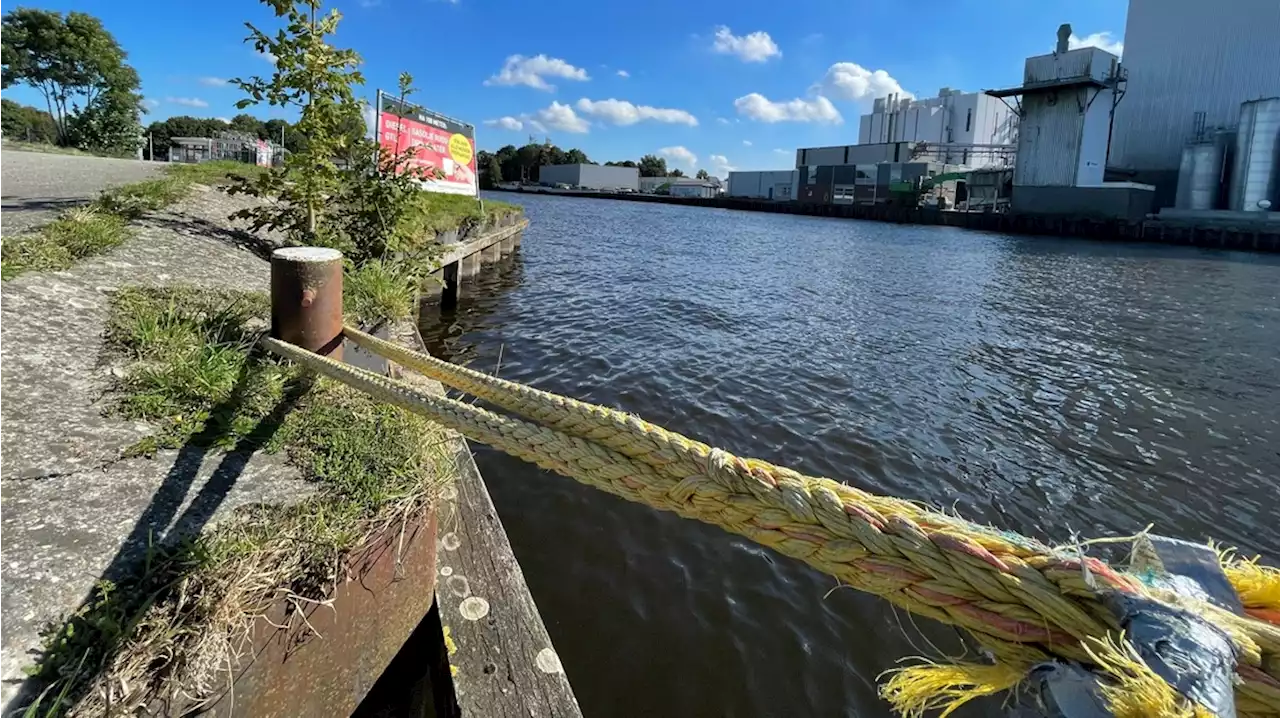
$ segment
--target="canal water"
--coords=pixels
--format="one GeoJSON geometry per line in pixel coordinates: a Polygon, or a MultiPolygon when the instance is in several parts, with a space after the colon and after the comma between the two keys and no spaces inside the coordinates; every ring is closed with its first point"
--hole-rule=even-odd
{"type": "MultiPolygon", "coordinates": [[[[1280,395],[1280,258],[1191,249],[1007,236],[961,230],[561,197],[500,195],[523,206],[532,223],[517,257],[482,277],[454,314],[423,328],[432,352],[502,377],[633,413],[716,446],[879,492],[951,507],[971,519],[1061,542],[1080,536],[1131,534],[1152,523],[1159,532],[1197,540],[1211,538],[1279,559],[1280,395]]],[[[894,611],[884,602],[835,586],[834,580],[714,528],[634,505],[478,446],[476,457],[530,586],[586,716],[889,716],[875,692],[876,677],[906,655],[942,657],[962,650],[953,631],[894,611]]]]}

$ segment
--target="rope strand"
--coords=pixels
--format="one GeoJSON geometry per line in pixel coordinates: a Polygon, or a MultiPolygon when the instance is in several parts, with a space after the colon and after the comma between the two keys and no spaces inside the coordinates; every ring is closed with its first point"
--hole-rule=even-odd
{"type": "MultiPolygon", "coordinates": [[[[613,409],[588,404],[459,367],[348,328],[347,337],[371,351],[537,423],[517,419],[451,399],[421,392],[403,383],[314,354],[275,339],[262,340],[267,349],[382,400],[427,417],[474,440],[625,499],[716,525],[806,563],[857,589],[878,595],[916,614],[965,628],[1003,663],[1023,669],[1054,656],[1093,664],[1086,641],[1106,639],[1120,629],[1100,601],[1101,592],[1114,591],[1155,597],[1142,583],[1094,559],[1054,550],[1029,539],[965,521],[901,499],[877,496],[827,479],[809,477],[757,460],[737,457],[613,409]]],[[[1256,620],[1207,610],[1201,613],[1230,633],[1242,649],[1237,693],[1253,714],[1280,713],[1280,690],[1273,674],[1280,630],[1256,620]]]]}

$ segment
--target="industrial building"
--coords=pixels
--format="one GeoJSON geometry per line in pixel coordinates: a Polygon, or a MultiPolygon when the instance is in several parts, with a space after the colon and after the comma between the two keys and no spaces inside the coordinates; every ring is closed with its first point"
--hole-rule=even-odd
{"type": "Polygon", "coordinates": [[[612,166],[585,164],[543,165],[539,171],[539,183],[548,186],[562,184],[570,187],[599,190],[622,190],[639,191],[639,170],[634,167],[612,166]]]}
{"type": "Polygon", "coordinates": [[[921,158],[925,152],[925,143],[910,141],[885,143],[846,145],[804,148],[797,149],[795,167],[799,169],[807,166],[873,164],[883,162],[908,162],[921,158]]]}
{"type": "Polygon", "coordinates": [[[799,183],[799,172],[795,170],[775,170],[771,171],[734,171],[729,173],[727,195],[733,197],[786,201],[792,200],[795,195],[795,190],[799,183]]]}
{"type": "Polygon", "coordinates": [[[1124,80],[1118,56],[1092,46],[1069,50],[1070,25],[1059,27],[1057,45],[1053,53],[1026,58],[1022,86],[987,92],[996,98],[1018,98],[1021,115],[1013,180],[1012,211],[1027,214],[1055,214],[1141,221],[1151,209],[1154,187],[1131,182],[1105,182],[1107,150],[1114,109],[1123,92],[1124,80]]]}
{"type": "Polygon", "coordinates": [[[1280,3],[1275,0],[1223,0],[1209,7],[1201,0],[1129,0],[1124,40],[1123,65],[1127,74],[1127,87],[1116,109],[1108,165],[1115,175],[1157,185],[1157,204],[1164,207],[1174,202],[1176,181],[1184,146],[1194,140],[1211,143],[1218,128],[1235,128],[1240,122],[1242,102],[1280,96],[1280,3]]]}
{"type": "Polygon", "coordinates": [[[796,201],[807,203],[832,204],[882,204],[909,200],[913,205],[922,182],[959,168],[933,162],[883,162],[874,164],[846,165],[815,165],[798,170],[798,190],[795,194],[796,201]]]}
{"type": "MultiPolygon", "coordinates": [[[[872,112],[860,117],[858,144],[862,146],[904,142],[922,143],[930,148],[928,160],[976,167],[1008,165],[1012,157],[1017,134],[1018,118],[1013,108],[999,99],[983,93],[967,93],[944,87],[935,98],[922,99],[902,98],[895,94],[874,100],[872,112]]],[[[897,158],[876,161],[905,161],[897,158]]]]}
{"type": "Polygon", "coordinates": [[[678,196],[698,196],[713,197],[719,195],[721,188],[721,180],[715,176],[705,180],[681,176],[656,176],[652,177],[639,177],[639,192],[653,194],[657,193],[678,196]]]}

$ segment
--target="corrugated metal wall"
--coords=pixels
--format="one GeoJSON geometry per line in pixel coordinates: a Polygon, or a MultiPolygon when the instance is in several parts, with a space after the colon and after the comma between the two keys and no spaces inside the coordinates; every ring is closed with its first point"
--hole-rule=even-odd
{"type": "Polygon", "coordinates": [[[1032,93],[1023,98],[1024,115],[1020,125],[1014,185],[1045,186],[1068,186],[1074,184],[1084,117],[1080,109],[1087,101],[1084,90],[1065,90],[1055,93],[1032,93]]]}
{"type": "Polygon", "coordinates": [[[585,187],[596,189],[625,189],[638,190],[638,168],[597,165],[582,165],[579,184],[585,187]]]}
{"type": "Polygon", "coordinates": [[[1116,111],[1109,165],[1140,170],[1177,170],[1182,146],[1191,135],[1196,111],[1206,112],[1206,125],[1236,125],[1241,101],[1280,95],[1280,0],[1129,0],[1123,62],[1128,71],[1128,88],[1116,111]]]}

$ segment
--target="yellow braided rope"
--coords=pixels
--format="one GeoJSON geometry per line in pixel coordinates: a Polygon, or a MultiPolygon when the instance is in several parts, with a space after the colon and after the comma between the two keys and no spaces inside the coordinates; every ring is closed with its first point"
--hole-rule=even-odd
{"type": "MultiPolygon", "coordinates": [[[[414,352],[348,326],[343,332],[360,346],[457,389],[562,432],[592,441],[654,468],[661,474],[677,481],[706,479],[730,492],[754,499],[722,507],[731,514],[709,522],[740,520],[739,512],[767,507],[772,512],[755,518],[754,525],[819,541],[850,541],[899,574],[903,591],[931,617],[959,625],[982,623],[992,635],[1008,641],[1055,645],[1056,653],[1076,650],[1079,639],[1104,634],[1111,626],[1110,613],[1096,604],[1096,590],[1086,585],[1077,559],[1053,553],[1045,546],[898,499],[882,497],[827,479],[816,479],[755,459],[740,458],[622,412],[535,389],[414,352]]],[[[1141,586],[1095,562],[1088,562],[1101,585],[1137,594],[1141,586]]]]}
{"type": "MultiPolygon", "coordinates": [[[[1145,594],[1142,584],[1094,560],[1061,556],[1034,542],[963,521],[899,499],[878,497],[826,479],[811,478],[759,461],[738,458],[608,408],[594,406],[483,375],[348,329],[348,336],[365,347],[462,390],[549,424],[545,428],[449,399],[421,393],[408,386],[268,338],[267,348],[381,399],[426,416],[477,441],[627,499],[711,523],[806,562],[856,588],[879,595],[908,610],[965,628],[1002,660],[1023,667],[1053,655],[1090,662],[1083,639],[1105,636],[1117,628],[1082,572],[1084,566],[1102,588],[1145,594]]],[[[1254,666],[1238,691],[1249,706],[1280,709],[1280,691],[1272,691],[1267,649],[1280,644],[1253,625],[1262,623],[1227,615],[1242,653],[1243,668],[1254,666]]]]}

